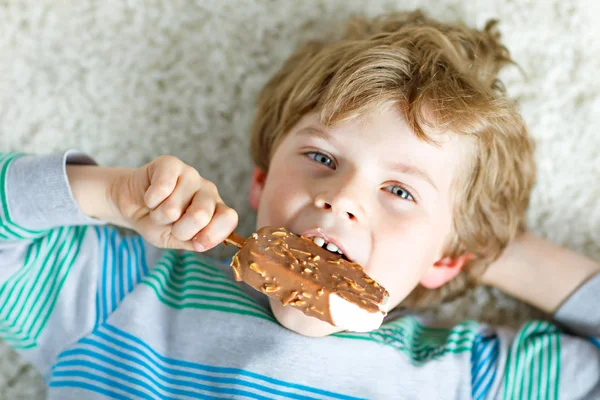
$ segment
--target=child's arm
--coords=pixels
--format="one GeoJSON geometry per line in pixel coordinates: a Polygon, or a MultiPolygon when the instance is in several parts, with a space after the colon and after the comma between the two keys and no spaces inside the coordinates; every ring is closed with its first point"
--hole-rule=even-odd
{"type": "MultiPolygon", "coordinates": [[[[102,268],[98,242],[109,232],[117,245],[126,241],[112,234],[102,221],[90,218],[81,211],[72,197],[64,170],[67,162],[79,164],[93,164],[94,160],[81,153],[71,151],[38,156],[10,153],[0,153],[0,337],[27,359],[43,370],[48,367],[50,362],[62,347],[93,327],[98,320],[95,307],[98,294],[98,276],[102,268]]],[[[122,252],[120,247],[112,253],[122,252]]]]}
{"type": "MultiPolygon", "coordinates": [[[[120,236],[114,227],[104,226],[106,221],[135,229],[162,247],[191,246],[190,241],[183,242],[173,238],[175,224],[159,221],[174,211],[181,215],[189,203],[204,212],[218,196],[216,189],[210,198],[195,194],[200,186],[213,188],[214,184],[200,185],[200,177],[179,160],[167,156],[167,163],[152,162],[147,166],[134,169],[113,169],[96,166],[91,158],[81,153],[71,151],[40,156],[0,152],[0,336],[23,356],[44,371],[64,347],[106,320],[124,298],[146,275],[160,256],[160,251],[143,240],[141,236],[120,236]],[[153,180],[159,184],[180,182],[165,192],[158,189],[158,199],[147,193],[153,180]],[[145,200],[175,206],[151,210],[145,206],[145,200]],[[189,177],[171,169],[179,166],[189,177]]],[[[217,208],[220,217],[192,223],[192,231],[197,228],[197,222],[215,226],[217,233],[204,242],[207,248],[228,235],[238,220],[224,204],[217,208]]],[[[187,235],[190,227],[184,223],[174,235],[187,235]]]]}
{"type": "Polygon", "coordinates": [[[524,233],[511,244],[497,261],[489,266],[482,278],[483,283],[498,288],[507,293],[548,313],[553,313],[585,282],[600,271],[600,263],[549,242],[530,233],[524,233]]]}
{"type": "MultiPolygon", "coordinates": [[[[515,333],[499,329],[495,338],[490,339],[491,343],[504,342],[507,346],[493,347],[483,363],[489,365],[485,371],[477,374],[493,377],[493,384],[480,385],[476,388],[484,388],[488,394],[486,398],[538,398],[551,399],[574,398],[600,398],[600,265],[596,262],[543,240],[531,234],[524,234],[511,244],[505,253],[484,274],[483,281],[549,313],[553,313],[554,319],[563,329],[557,327],[545,321],[530,321],[515,333]]],[[[480,379],[475,382],[485,382],[480,379]]]]}

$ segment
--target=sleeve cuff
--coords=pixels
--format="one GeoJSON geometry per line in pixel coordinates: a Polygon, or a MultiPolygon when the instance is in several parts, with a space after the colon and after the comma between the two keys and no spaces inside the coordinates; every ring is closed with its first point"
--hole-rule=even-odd
{"type": "Polygon", "coordinates": [[[600,314],[599,310],[600,304],[600,272],[589,279],[565,301],[555,314],[555,320],[566,327],[579,335],[600,337],[600,314]]]}
{"type": "Polygon", "coordinates": [[[89,217],[82,212],[72,194],[66,172],[66,164],[98,165],[92,158],[81,152],[74,150],[68,150],[63,152],[44,155],[30,155],[22,156],[12,161],[8,168],[5,185],[8,209],[13,223],[26,229],[39,230],[68,225],[103,225],[104,221],[89,217]]]}

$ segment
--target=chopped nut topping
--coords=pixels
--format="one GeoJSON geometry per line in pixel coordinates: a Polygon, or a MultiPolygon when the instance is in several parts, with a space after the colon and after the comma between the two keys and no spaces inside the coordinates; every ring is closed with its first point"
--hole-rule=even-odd
{"type": "Polygon", "coordinates": [[[314,272],[309,268],[304,268],[303,272],[310,273],[314,272]]]}
{"type": "Polygon", "coordinates": [[[349,282],[349,283],[352,288],[358,291],[363,292],[365,289],[357,284],[356,282],[352,281],[349,282]]]}
{"type": "Polygon", "coordinates": [[[314,306],[313,306],[309,308],[311,309],[310,310],[314,312],[322,315],[323,313],[323,311],[319,310],[314,306]]]}
{"type": "Polygon", "coordinates": [[[280,288],[280,286],[271,284],[264,284],[263,286],[263,290],[268,293],[278,291],[280,288]]]}
{"type": "Polygon", "coordinates": [[[263,277],[265,276],[265,272],[261,269],[259,268],[258,264],[254,263],[250,263],[249,268],[253,271],[258,273],[263,277]]]}
{"type": "Polygon", "coordinates": [[[258,239],[258,235],[256,232],[252,234],[253,239],[256,239],[254,240],[258,239]]]}
{"type": "Polygon", "coordinates": [[[282,304],[285,305],[286,305],[291,301],[297,297],[298,293],[295,289],[294,291],[290,292],[290,294],[282,299],[282,304]]]}
{"type": "Polygon", "coordinates": [[[242,279],[240,271],[240,263],[238,258],[236,257],[238,256],[234,256],[232,260],[231,266],[234,273],[234,277],[236,281],[241,281],[242,279]]]}
{"type": "Polygon", "coordinates": [[[296,300],[290,303],[293,306],[297,306],[295,307],[301,306],[305,304],[306,304],[306,302],[302,300],[296,300]]]}
{"type": "Polygon", "coordinates": [[[311,254],[311,253],[300,250],[293,248],[290,249],[290,250],[297,253],[307,256],[310,256],[311,254]]]}
{"type": "Polygon", "coordinates": [[[307,298],[312,298],[312,294],[308,292],[303,292],[302,295],[307,298]]]}
{"type": "Polygon", "coordinates": [[[278,237],[286,237],[288,233],[280,231],[275,231],[277,232],[273,232],[272,235],[278,237]]]}

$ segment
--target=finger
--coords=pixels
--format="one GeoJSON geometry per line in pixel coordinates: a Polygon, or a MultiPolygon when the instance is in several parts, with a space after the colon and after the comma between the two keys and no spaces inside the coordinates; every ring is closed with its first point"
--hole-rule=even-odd
{"type": "Polygon", "coordinates": [[[197,251],[205,251],[214,247],[220,243],[234,231],[238,223],[238,215],[236,211],[226,205],[222,202],[217,203],[215,212],[209,224],[196,235],[192,240],[194,247],[197,251]]]}
{"type": "MultiPolygon", "coordinates": [[[[191,176],[183,173],[179,178],[176,186],[172,194],[157,207],[149,213],[150,217],[157,225],[164,225],[171,224],[180,219],[184,212],[191,203],[193,197],[200,187],[199,178],[191,176]]],[[[208,193],[210,192],[210,188],[204,188],[203,192],[208,193]]]]}
{"type": "Polygon", "coordinates": [[[200,190],[194,194],[193,199],[181,218],[174,223],[172,229],[172,234],[175,239],[182,241],[190,241],[197,233],[208,225],[212,219],[216,209],[218,201],[220,203],[220,198],[206,190],[200,190]]]}
{"type": "Polygon", "coordinates": [[[181,161],[174,157],[168,156],[163,156],[154,161],[149,167],[148,171],[150,184],[144,195],[144,203],[149,209],[153,210],[172,194],[176,187],[184,165],[181,161]]]}

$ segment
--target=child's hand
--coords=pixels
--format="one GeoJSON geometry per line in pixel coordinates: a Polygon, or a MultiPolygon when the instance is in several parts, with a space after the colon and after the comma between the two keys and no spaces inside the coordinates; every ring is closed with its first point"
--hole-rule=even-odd
{"type": "Polygon", "coordinates": [[[150,243],[158,247],[202,251],[209,250],[224,240],[237,227],[238,217],[236,211],[224,204],[215,185],[211,182],[201,177],[197,170],[173,156],[161,156],[144,166],[130,170],[116,178],[110,190],[110,196],[125,225],[134,229],[150,243]]]}

